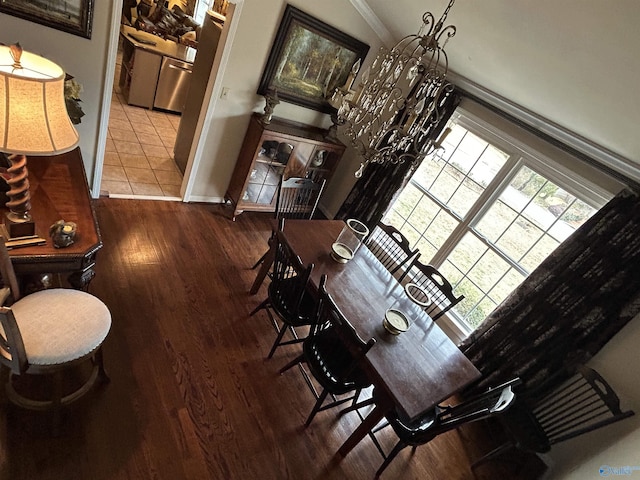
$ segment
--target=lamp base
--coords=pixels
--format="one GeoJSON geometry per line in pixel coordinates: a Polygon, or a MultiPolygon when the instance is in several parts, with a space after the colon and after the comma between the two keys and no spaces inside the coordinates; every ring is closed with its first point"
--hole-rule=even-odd
{"type": "Polygon", "coordinates": [[[35,222],[30,218],[20,218],[9,212],[5,214],[4,226],[9,237],[8,240],[14,238],[31,236],[35,235],[35,222]]]}

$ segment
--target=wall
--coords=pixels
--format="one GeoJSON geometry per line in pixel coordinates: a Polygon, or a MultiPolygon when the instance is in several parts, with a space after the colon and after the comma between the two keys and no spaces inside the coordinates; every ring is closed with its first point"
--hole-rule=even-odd
{"type": "MultiPolygon", "coordinates": [[[[259,83],[286,4],[285,0],[272,0],[268,2],[257,0],[246,0],[242,5],[237,31],[230,50],[228,63],[219,80],[222,86],[229,89],[227,99],[214,99],[217,103],[208,127],[204,134],[206,138],[202,160],[195,174],[196,182],[193,187],[191,201],[221,201],[225,194],[248,123],[251,112],[263,112],[264,98],[256,94],[259,83]]],[[[289,3],[370,45],[370,52],[376,52],[380,44],[376,34],[348,2],[341,0],[330,0],[323,2],[314,2],[310,0],[296,0],[289,3]],[[326,12],[334,12],[333,16],[326,12]]],[[[335,212],[355,181],[353,174],[357,168],[358,161],[350,151],[345,156],[323,196],[323,209],[330,214],[335,212]]],[[[282,102],[275,109],[276,116],[324,127],[331,126],[329,116],[317,112],[282,102]]]]}
{"type": "Polygon", "coordinates": [[[87,177],[91,187],[98,150],[98,135],[103,106],[102,96],[105,86],[108,39],[113,8],[121,9],[121,2],[94,1],[94,17],[91,40],[2,13],[0,13],[0,42],[7,44],[19,42],[24,49],[52,60],[73,76],[84,87],[81,96],[81,105],[85,114],[80,125],[76,126],[80,136],[80,148],[83,156],[87,177]]]}
{"type": "MultiPolygon", "coordinates": [[[[552,479],[574,479],[579,480],[601,478],[599,467],[606,465],[612,467],[635,466],[640,467],[640,405],[640,385],[637,366],[640,365],[640,314],[623,328],[593,359],[589,364],[605,378],[619,396],[623,410],[634,410],[636,415],[617,423],[555,446],[547,456],[552,465],[549,476],[552,479]]],[[[640,475],[639,471],[631,474],[630,479],[640,475]]]]}

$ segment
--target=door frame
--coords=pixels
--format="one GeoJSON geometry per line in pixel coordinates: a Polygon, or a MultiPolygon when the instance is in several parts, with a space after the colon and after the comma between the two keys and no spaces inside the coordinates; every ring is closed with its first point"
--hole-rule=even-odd
{"type": "MultiPolygon", "coordinates": [[[[245,0],[231,0],[228,5],[228,10],[220,40],[223,49],[218,48],[203,100],[202,108],[198,120],[180,191],[183,202],[189,202],[192,194],[196,174],[203,155],[204,139],[201,132],[206,132],[209,127],[222,91],[222,81],[228,62],[232,44],[239,24],[241,10],[245,0]]],[[[117,0],[113,5],[111,16],[111,30],[108,43],[104,86],[102,100],[104,107],[101,112],[98,135],[97,149],[92,188],[94,199],[99,197],[102,177],[110,112],[110,105],[113,94],[113,88],[122,11],[122,0],[117,0]]]]}

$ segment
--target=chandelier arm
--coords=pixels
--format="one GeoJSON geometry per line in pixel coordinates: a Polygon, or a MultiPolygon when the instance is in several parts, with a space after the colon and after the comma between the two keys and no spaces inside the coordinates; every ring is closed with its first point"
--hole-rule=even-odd
{"type": "Polygon", "coordinates": [[[360,176],[364,168],[371,163],[398,163],[410,161],[414,164],[439,147],[433,137],[436,128],[441,121],[444,101],[453,87],[445,80],[448,69],[448,58],[444,48],[449,39],[457,33],[454,25],[443,26],[455,0],[450,0],[443,14],[437,22],[432,12],[425,12],[422,17],[422,24],[417,34],[404,37],[390,49],[381,47],[370,67],[362,73],[356,91],[351,90],[351,82],[330,94],[330,102],[337,110],[332,120],[336,129],[340,127],[363,160],[356,175],[360,176]]]}

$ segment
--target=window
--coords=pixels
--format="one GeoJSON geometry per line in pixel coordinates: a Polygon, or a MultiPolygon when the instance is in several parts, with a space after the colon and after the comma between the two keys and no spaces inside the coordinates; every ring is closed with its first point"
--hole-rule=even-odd
{"type": "Polygon", "coordinates": [[[213,0],[197,0],[196,5],[194,11],[194,19],[198,24],[202,25],[204,21],[207,10],[211,8],[213,4],[213,0]]]}
{"type": "Polygon", "coordinates": [[[425,159],[408,184],[391,207],[383,221],[397,227],[421,252],[421,262],[435,265],[452,284],[457,295],[464,294],[464,300],[453,309],[453,318],[466,333],[474,328],[522,282],[550,253],[612,196],[534,151],[530,147],[513,141],[505,135],[463,113],[449,125],[452,130],[443,143],[444,150],[425,159]]]}

